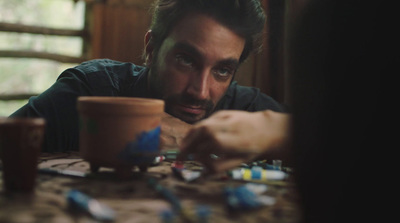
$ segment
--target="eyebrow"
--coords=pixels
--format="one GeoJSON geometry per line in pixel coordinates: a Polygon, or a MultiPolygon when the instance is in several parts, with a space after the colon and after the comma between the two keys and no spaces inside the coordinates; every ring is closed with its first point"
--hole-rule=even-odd
{"type": "MultiPolygon", "coordinates": [[[[200,58],[202,58],[202,54],[194,47],[190,44],[185,42],[178,42],[172,47],[175,49],[181,50],[187,52],[195,57],[200,58]]],[[[217,64],[223,65],[232,66],[236,69],[239,67],[239,63],[238,59],[234,58],[226,58],[228,59],[224,59],[217,62],[217,64]]]]}

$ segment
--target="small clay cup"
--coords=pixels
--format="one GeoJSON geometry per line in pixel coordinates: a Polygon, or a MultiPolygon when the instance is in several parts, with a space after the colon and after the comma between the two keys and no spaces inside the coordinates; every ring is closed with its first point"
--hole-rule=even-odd
{"type": "Polygon", "coordinates": [[[82,157],[90,163],[91,172],[97,172],[100,167],[108,167],[115,168],[116,173],[122,176],[131,171],[133,166],[138,166],[141,170],[145,170],[160,150],[159,144],[160,136],[161,117],[164,111],[164,101],[156,99],[152,99],[129,97],[107,97],[86,96],[78,98],[77,107],[80,118],[80,152],[82,157]],[[141,143],[141,149],[132,151],[131,149],[141,143]],[[143,145],[142,140],[147,140],[147,144],[143,145]],[[149,152],[150,156],[145,156],[145,152],[149,152]]]}
{"type": "Polygon", "coordinates": [[[32,192],[35,186],[36,182],[38,159],[42,146],[45,130],[45,120],[41,118],[0,118],[0,157],[2,162],[3,176],[3,185],[6,191],[25,192],[32,192]]]}

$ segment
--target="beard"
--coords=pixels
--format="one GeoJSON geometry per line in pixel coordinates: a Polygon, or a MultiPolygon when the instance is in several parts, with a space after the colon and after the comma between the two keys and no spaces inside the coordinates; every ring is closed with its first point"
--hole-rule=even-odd
{"type": "Polygon", "coordinates": [[[190,124],[194,123],[210,116],[214,109],[215,105],[211,100],[201,100],[197,99],[191,95],[186,93],[167,95],[168,88],[158,76],[158,71],[157,60],[154,60],[150,67],[149,87],[153,97],[164,100],[165,102],[165,112],[190,124]],[[184,112],[174,109],[174,105],[185,105],[198,107],[206,111],[200,115],[184,112]]]}
{"type": "Polygon", "coordinates": [[[213,102],[210,100],[199,100],[188,94],[177,94],[168,96],[163,98],[165,102],[165,112],[182,120],[190,124],[194,123],[210,116],[215,106],[213,102]],[[204,113],[200,115],[195,114],[181,111],[179,110],[174,109],[174,105],[180,105],[193,106],[201,109],[204,110],[204,113]]]}

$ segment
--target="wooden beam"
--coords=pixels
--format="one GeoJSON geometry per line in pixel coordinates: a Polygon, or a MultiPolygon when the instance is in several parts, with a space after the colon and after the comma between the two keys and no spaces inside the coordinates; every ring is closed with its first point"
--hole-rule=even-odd
{"type": "Polygon", "coordinates": [[[0,101],[4,101],[19,100],[24,100],[28,99],[33,96],[37,96],[39,94],[30,93],[26,93],[28,94],[10,94],[4,95],[0,94],[0,101]]]}
{"type": "Polygon", "coordinates": [[[22,58],[29,58],[46,59],[55,61],[63,63],[80,63],[87,60],[86,58],[82,57],[76,57],[58,54],[44,52],[30,51],[22,51],[4,50],[0,50],[0,57],[22,58]]]}
{"type": "Polygon", "coordinates": [[[111,6],[121,6],[136,7],[148,9],[150,4],[153,4],[151,3],[155,1],[153,0],[73,0],[76,1],[83,1],[87,3],[85,4],[103,4],[111,6]]]}
{"type": "Polygon", "coordinates": [[[37,34],[48,35],[69,36],[74,36],[87,38],[89,34],[86,30],[63,29],[52,28],[37,26],[19,24],[0,22],[0,31],[9,32],[26,33],[37,34]]]}

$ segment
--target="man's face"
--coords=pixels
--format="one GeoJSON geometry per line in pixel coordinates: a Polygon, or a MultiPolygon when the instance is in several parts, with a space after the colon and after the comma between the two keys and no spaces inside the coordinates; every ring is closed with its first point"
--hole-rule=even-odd
{"type": "Polygon", "coordinates": [[[202,119],[210,115],[218,102],[226,92],[237,69],[239,64],[239,59],[244,48],[245,43],[245,39],[239,36],[212,18],[201,14],[190,14],[182,19],[173,29],[162,44],[158,52],[150,62],[150,87],[155,96],[165,100],[165,106],[166,112],[188,123],[193,123],[202,119]]]}

